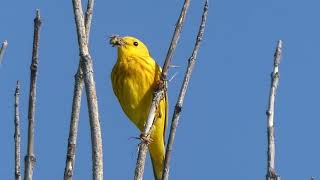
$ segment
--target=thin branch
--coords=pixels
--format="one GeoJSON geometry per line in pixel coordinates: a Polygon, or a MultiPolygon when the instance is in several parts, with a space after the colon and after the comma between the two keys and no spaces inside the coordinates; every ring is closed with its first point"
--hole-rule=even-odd
{"type": "Polygon", "coordinates": [[[169,176],[170,164],[171,157],[173,144],[176,131],[178,125],[181,112],[184,100],[193,69],[195,64],[198,52],[201,42],[203,38],[205,28],[208,12],[208,1],[206,0],[202,16],[201,23],[196,40],[196,42],[191,56],[188,60],[188,65],[180,91],[179,95],[175,108],[172,120],[171,126],[166,152],[164,164],[163,175],[162,180],[168,180],[169,176]]]}
{"type": "Polygon", "coordinates": [[[279,82],[279,67],[281,58],[282,46],[282,42],[280,39],[277,44],[276,50],[274,56],[274,64],[273,71],[271,74],[271,86],[270,90],[269,99],[268,110],[266,111],[268,122],[268,129],[267,127],[268,135],[268,155],[267,172],[266,179],[269,180],[280,180],[280,176],[277,175],[275,169],[275,143],[274,122],[274,112],[275,100],[276,92],[279,82]]]}
{"type": "Polygon", "coordinates": [[[5,40],[2,44],[0,50],[0,64],[2,64],[2,62],[5,52],[7,48],[8,44],[7,40],[5,40]]]}
{"type": "Polygon", "coordinates": [[[74,12],[77,31],[78,41],[80,54],[80,58],[81,68],[84,73],[83,74],[84,82],[86,90],[88,107],[90,121],[91,133],[92,149],[93,155],[92,153],[93,167],[92,165],[93,171],[93,180],[103,180],[103,152],[102,145],[101,130],[99,118],[98,106],[95,83],[93,73],[93,69],[92,60],[88,49],[87,34],[83,17],[82,6],[80,0],[73,0],[73,8],[74,12]]]}
{"type": "MultiPolygon", "coordinates": [[[[64,174],[64,179],[67,180],[72,180],[74,167],[77,137],[78,128],[80,112],[81,103],[81,99],[83,87],[83,73],[81,69],[81,60],[80,58],[77,72],[75,76],[74,91],[72,106],[71,118],[70,125],[68,143],[67,153],[66,164],[64,174]]],[[[88,44],[89,38],[90,28],[91,24],[94,1],[95,0],[88,0],[87,9],[85,19],[86,39],[88,44]]]]}
{"type": "Polygon", "coordinates": [[[21,175],[20,154],[20,145],[21,141],[20,134],[20,123],[19,106],[19,102],[20,88],[19,81],[17,81],[15,92],[14,97],[15,95],[15,108],[14,112],[15,116],[14,122],[15,128],[14,138],[15,144],[15,180],[19,180],[21,179],[21,175]]]}
{"type": "MultiPolygon", "coordinates": [[[[158,106],[161,99],[164,96],[166,87],[166,82],[169,66],[171,63],[172,56],[178,42],[183,25],[190,2],[190,0],[185,0],[185,1],[175,28],[175,29],[167,54],[162,70],[161,78],[161,82],[159,82],[159,87],[154,90],[153,97],[148,117],[146,121],[146,123],[144,127],[144,131],[142,132],[142,136],[148,137],[149,132],[153,124],[153,122],[155,118],[156,107],[158,106]]],[[[145,161],[146,157],[147,146],[147,142],[142,141],[139,146],[139,152],[137,160],[134,179],[137,180],[142,180],[143,178],[145,161]]]]}
{"type": "Polygon", "coordinates": [[[34,153],[34,136],[35,118],[35,114],[36,92],[36,88],[37,72],[39,60],[39,56],[38,52],[39,46],[39,34],[41,25],[40,12],[39,10],[36,10],[36,16],[34,20],[34,34],[33,43],[32,62],[30,67],[31,73],[30,87],[29,100],[28,121],[28,143],[27,154],[25,157],[25,170],[24,179],[27,180],[32,180],[33,170],[36,159],[34,153]]]}

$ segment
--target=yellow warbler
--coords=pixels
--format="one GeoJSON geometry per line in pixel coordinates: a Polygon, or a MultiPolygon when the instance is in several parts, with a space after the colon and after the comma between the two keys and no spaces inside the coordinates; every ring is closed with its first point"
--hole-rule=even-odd
{"type": "MultiPolygon", "coordinates": [[[[159,81],[160,80],[161,70],[160,66],[156,63],[150,55],[148,50],[145,44],[136,38],[127,36],[125,37],[114,36],[109,39],[111,44],[118,47],[118,53],[117,61],[113,68],[111,75],[113,90],[123,110],[130,120],[138,127],[141,132],[143,132],[145,123],[150,109],[154,89],[159,81]]],[[[156,118],[150,134],[151,142],[148,146],[153,166],[154,175],[156,180],[161,180],[162,177],[163,163],[165,155],[165,148],[164,139],[167,116],[167,98],[160,101],[156,114],[156,118]]]]}

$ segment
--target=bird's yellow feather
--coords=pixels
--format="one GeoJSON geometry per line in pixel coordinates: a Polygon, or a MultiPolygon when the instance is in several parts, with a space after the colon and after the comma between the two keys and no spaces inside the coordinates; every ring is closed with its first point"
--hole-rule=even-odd
{"type": "MultiPolygon", "coordinates": [[[[136,38],[127,36],[122,38],[118,37],[110,40],[111,43],[118,46],[118,54],[117,61],[113,68],[111,75],[113,90],[123,110],[130,120],[138,127],[140,131],[144,131],[144,125],[146,121],[149,111],[151,105],[154,88],[160,80],[161,70],[160,66],[156,63],[150,55],[146,45],[136,38]]],[[[149,146],[149,151],[151,156],[155,178],[156,180],[160,180],[162,176],[163,164],[165,153],[164,137],[167,118],[167,107],[168,105],[167,98],[161,100],[157,109],[157,114],[155,122],[151,130],[151,136],[152,142],[149,146]]]]}

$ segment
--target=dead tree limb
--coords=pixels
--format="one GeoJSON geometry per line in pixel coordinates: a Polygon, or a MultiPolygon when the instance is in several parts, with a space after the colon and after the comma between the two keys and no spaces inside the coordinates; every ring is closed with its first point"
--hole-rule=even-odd
{"type": "Polygon", "coordinates": [[[33,170],[36,159],[34,153],[34,138],[35,116],[35,112],[36,94],[36,90],[37,72],[39,60],[39,55],[38,51],[39,47],[39,39],[41,23],[40,15],[40,11],[36,9],[36,16],[34,20],[34,32],[33,45],[32,58],[32,62],[30,68],[31,73],[30,88],[29,99],[28,120],[28,141],[27,154],[25,157],[25,170],[24,179],[27,180],[32,180],[33,170]]]}
{"type": "Polygon", "coordinates": [[[280,175],[279,177],[276,173],[275,166],[275,143],[274,122],[274,111],[276,92],[279,82],[279,67],[281,58],[282,46],[282,42],[280,39],[277,44],[276,50],[274,56],[274,64],[273,71],[271,74],[271,85],[269,97],[269,102],[267,112],[266,110],[267,117],[268,123],[267,121],[268,143],[268,155],[267,172],[266,179],[269,180],[280,180],[280,175]]]}
{"type": "Polygon", "coordinates": [[[14,135],[15,149],[15,180],[21,180],[21,176],[20,153],[20,146],[21,142],[20,129],[20,119],[19,106],[19,102],[20,88],[19,81],[17,81],[15,92],[14,97],[15,95],[15,103],[14,108],[15,106],[14,115],[15,113],[14,118],[15,131],[14,135]]]}
{"type": "MultiPolygon", "coordinates": [[[[168,73],[169,65],[171,64],[171,60],[173,56],[173,53],[177,45],[180,35],[185,19],[186,15],[190,2],[190,0],[185,0],[185,1],[178,20],[176,24],[175,30],[170,44],[162,70],[160,86],[154,90],[153,97],[148,117],[146,121],[146,123],[144,127],[144,131],[142,132],[142,136],[144,136],[147,138],[155,118],[155,114],[157,106],[158,106],[161,99],[164,95],[166,87],[167,73],[168,73]]],[[[145,161],[146,157],[147,147],[147,142],[142,141],[139,146],[139,151],[135,170],[135,174],[134,179],[137,180],[142,180],[143,178],[145,161]]]]}
{"type": "Polygon", "coordinates": [[[93,172],[93,180],[103,180],[103,152],[102,145],[101,130],[99,118],[98,106],[95,83],[93,73],[93,68],[91,56],[90,56],[88,47],[86,31],[81,2],[80,0],[72,0],[75,19],[77,31],[78,40],[80,55],[81,61],[80,59],[81,67],[83,74],[84,82],[86,90],[88,107],[90,122],[91,132],[92,150],[92,154],[93,166],[92,164],[93,172]]]}
{"type": "MultiPolygon", "coordinates": [[[[66,164],[64,174],[64,180],[72,180],[75,160],[75,156],[76,148],[77,138],[79,119],[80,113],[81,101],[83,86],[83,73],[80,65],[81,60],[80,58],[78,69],[76,74],[75,75],[74,91],[72,104],[72,108],[70,125],[68,143],[67,153],[66,164]]],[[[87,8],[85,18],[86,42],[89,43],[89,37],[92,17],[93,11],[94,0],[88,0],[87,8]]]]}
{"type": "Polygon", "coordinates": [[[203,12],[200,26],[196,40],[196,42],[191,56],[188,60],[188,65],[180,91],[177,102],[175,106],[175,108],[172,120],[169,137],[167,146],[166,148],[166,152],[164,164],[163,175],[162,180],[168,180],[169,177],[170,165],[171,156],[173,144],[176,131],[178,125],[181,112],[185,96],[191,76],[193,68],[195,64],[198,52],[201,42],[203,38],[205,28],[208,12],[208,1],[205,2],[205,3],[203,12]]]}
{"type": "Polygon", "coordinates": [[[5,40],[2,44],[0,50],[0,64],[2,64],[2,62],[5,52],[7,48],[8,44],[7,40],[5,40]]]}

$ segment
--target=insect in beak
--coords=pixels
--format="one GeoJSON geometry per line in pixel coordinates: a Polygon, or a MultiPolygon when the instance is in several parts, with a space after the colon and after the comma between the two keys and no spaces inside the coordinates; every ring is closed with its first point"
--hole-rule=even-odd
{"type": "Polygon", "coordinates": [[[113,35],[111,36],[110,37],[109,43],[114,47],[115,46],[123,46],[127,43],[123,40],[123,38],[118,35],[113,35]]]}

